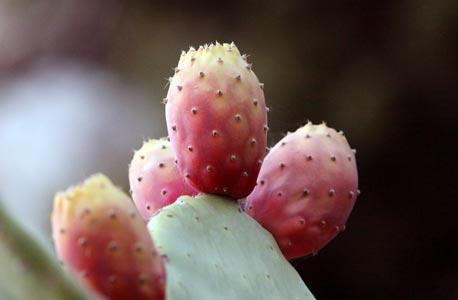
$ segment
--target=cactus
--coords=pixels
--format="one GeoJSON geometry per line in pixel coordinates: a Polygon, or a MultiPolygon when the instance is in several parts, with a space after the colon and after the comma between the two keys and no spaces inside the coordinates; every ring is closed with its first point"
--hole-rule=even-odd
{"type": "Polygon", "coordinates": [[[0,299],[100,300],[101,296],[92,293],[99,292],[108,300],[149,300],[262,299],[267,300],[288,299],[311,300],[316,299],[287,260],[315,252],[327,244],[343,228],[357,197],[358,180],[355,157],[345,138],[323,124],[318,126],[309,124],[282,139],[264,159],[267,133],[267,115],[262,85],[234,44],[215,44],[184,52],[176,69],[166,100],[167,127],[170,133],[170,144],[166,139],[149,141],[134,155],[129,174],[134,201],[102,175],[95,175],[78,185],[56,195],[51,219],[55,250],[69,276],[65,275],[55,261],[0,208],[0,299]],[[247,195],[245,213],[240,204],[247,195]],[[185,184],[189,184],[202,193],[196,196],[196,191],[185,184]],[[173,166],[176,155],[178,164],[173,166]]]}
{"type": "Polygon", "coordinates": [[[205,193],[226,195],[236,198],[246,197],[253,190],[265,152],[267,136],[267,113],[262,84],[260,84],[245,56],[242,56],[234,44],[221,44],[201,46],[196,50],[192,48],[181,56],[175,74],[172,78],[166,100],[166,116],[167,126],[173,149],[177,157],[179,169],[189,182],[198,190],[205,193]]]}
{"type": "Polygon", "coordinates": [[[43,245],[34,238],[19,225],[6,211],[0,201],[0,299],[5,300],[39,299],[56,300],[78,300],[97,299],[92,295],[79,286],[78,282],[64,274],[57,262],[43,246],[43,245]]]}
{"type": "Polygon", "coordinates": [[[163,209],[149,221],[148,227],[158,247],[159,251],[165,258],[168,277],[167,300],[197,299],[201,300],[224,299],[293,299],[310,300],[314,298],[297,273],[283,256],[271,235],[256,222],[242,211],[237,203],[229,198],[209,195],[201,195],[194,197],[182,196],[173,204],[163,209]]]}

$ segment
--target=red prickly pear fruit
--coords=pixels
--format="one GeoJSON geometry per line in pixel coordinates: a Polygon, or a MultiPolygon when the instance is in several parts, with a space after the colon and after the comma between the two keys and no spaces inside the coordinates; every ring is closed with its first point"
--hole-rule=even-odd
{"type": "Polygon", "coordinates": [[[103,175],[98,174],[90,177],[84,183],[57,194],[54,201],[53,211],[51,217],[53,238],[56,251],[65,268],[79,276],[88,287],[112,300],[143,299],[147,300],[165,299],[165,269],[163,260],[157,253],[144,221],[139,214],[128,196],[112,184],[108,178],[103,175]]]}
{"type": "Polygon", "coordinates": [[[236,198],[246,197],[254,188],[262,161],[265,155],[267,138],[267,112],[262,85],[259,81],[246,60],[246,55],[242,55],[234,44],[222,44],[200,46],[197,50],[191,48],[187,53],[183,52],[171,81],[167,96],[165,100],[167,126],[173,150],[177,157],[178,168],[189,183],[199,191],[204,193],[226,195],[236,198]]]}
{"type": "Polygon", "coordinates": [[[287,259],[291,259],[311,254],[315,254],[345,228],[345,224],[359,192],[357,168],[354,154],[342,132],[338,133],[324,124],[316,125],[309,124],[286,136],[274,146],[264,160],[258,179],[257,185],[253,191],[247,198],[245,206],[245,211],[256,220],[273,235],[287,259]]]}
{"type": "Polygon", "coordinates": [[[174,161],[175,157],[172,151],[171,146],[169,141],[163,138],[158,140],[150,140],[144,143],[140,150],[136,151],[129,169],[129,179],[133,200],[144,220],[149,220],[154,213],[161,208],[174,202],[181,195],[195,196],[198,192],[185,182],[184,178],[180,173],[174,161]]]}

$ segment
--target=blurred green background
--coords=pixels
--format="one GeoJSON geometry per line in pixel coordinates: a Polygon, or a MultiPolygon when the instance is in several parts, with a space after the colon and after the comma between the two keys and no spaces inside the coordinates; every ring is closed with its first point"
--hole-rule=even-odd
{"type": "Polygon", "coordinates": [[[265,83],[265,96],[269,107],[270,145],[309,120],[315,123],[325,120],[329,126],[344,131],[352,146],[356,148],[362,193],[348,222],[347,229],[315,257],[297,260],[294,264],[309,287],[318,299],[458,299],[457,206],[456,186],[458,169],[455,144],[458,140],[458,4],[454,0],[322,1],[192,1],[62,0],[0,0],[0,197],[18,218],[50,244],[49,216],[54,192],[97,172],[103,172],[128,191],[127,169],[134,150],[140,147],[143,140],[167,135],[162,100],[166,94],[166,78],[171,75],[182,49],[214,41],[235,42],[241,51],[247,54],[260,81],[265,83]]]}

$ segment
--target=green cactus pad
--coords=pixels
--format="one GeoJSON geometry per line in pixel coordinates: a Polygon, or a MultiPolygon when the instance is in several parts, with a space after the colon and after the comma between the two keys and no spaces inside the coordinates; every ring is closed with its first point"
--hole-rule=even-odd
{"type": "Polygon", "coordinates": [[[40,244],[19,226],[6,212],[0,202],[0,299],[7,300],[39,299],[54,300],[85,300],[91,298],[76,283],[71,281],[63,272],[58,264],[40,244]]]}
{"type": "Polygon", "coordinates": [[[160,253],[165,257],[167,274],[167,300],[212,300],[216,299],[223,300],[241,299],[248,300],[271,300],[285,299],[310,300],[315,299],[295,270],[283,256],[272,236],[255,221],[240,210],[239,206],[234,200],[212,195],[201,195],[194,197],[182,196],[173,204],[162,209],[150,220],[148,227],[160,253]]]}

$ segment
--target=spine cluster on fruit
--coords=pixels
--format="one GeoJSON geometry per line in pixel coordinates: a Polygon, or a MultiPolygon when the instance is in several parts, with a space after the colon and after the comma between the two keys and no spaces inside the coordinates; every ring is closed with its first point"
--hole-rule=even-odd
{"type": "Polygon", "coordinates": [[[314,125],[310,122],[285,136],[266,154],[268,127],[264,85],[260,83],[247,59],[234,44],[215,43],[183,51],[164,100],[168,137],[146,141],[134,155],[129,168],[129,179],[132,199],[118,188],[104,175],[93,175],[82,183],[56,195],[51,218],[55,249],[63,267],[89,290],[104,299],[118,300],[139,299],[151,300],[212,299],[315,299],[288,260],[316,253],[342,231],[359,194],[355,151],[351,149],[345,136],[324,124],[314,125]]]}

